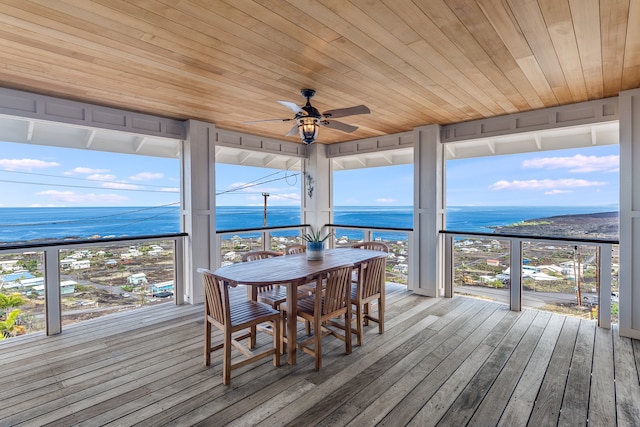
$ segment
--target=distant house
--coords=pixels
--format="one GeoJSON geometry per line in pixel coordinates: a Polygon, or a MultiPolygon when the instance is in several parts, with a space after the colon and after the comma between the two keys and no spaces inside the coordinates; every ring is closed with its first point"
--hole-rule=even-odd
{"type": "Polygon", "coordinates": [[[164,282],[152,285],[152,293],[165,292],[173,292],[174,282],[172,281],[168,281],[164,282]]]}
{"type": "Polygon", "coordinates": [[[15,271],[20,269],[21,267],[16,264],[20,261],[18,260],[3,260],[5,261],[0,261],[0,271],[15,271]]]}
{"type": "Polygon", "coordinates": [[[25,270],[5,275],[0,282],[3,288],[7,285],[14,283],[18,283],[20,280],[34,278],[35,276],[29,272],[25,270]]]}
{"type": "Polygon", "coordinates": [[[408,266],[409,265],[400,263],[401,264],[397,264],[391,269],[395,272],[403,274],[408,274],[408,266]]]}
{"type": "Polygon", "coordinates": [[[66,268],[70,268],[71,264],[77,260],[74,258],[73,258],[68,257],[61,260],[60,261],[60,267],[66,269],[66,268]]]}
{"type": "MultiPolygon", "coordinates": [[[[75,293],[75,287],[77,284],[77,282],[71,280],[67,280],[60,283],[60,291],[61,295],[69,295],[75,293]]],[[[42,296],[44,295],[45,284],[33,286],[32,290],[36,292],[37,295],[42,296]]]]}
{"type": "Polygon", "coordinates": [[[147,283],[147,279],[145,274],[143,273],[136,273],[131,275],[127,278],[127,282],[134,285],[145,284],[147,283]]]}
{"type": "Polygon", "coordinates": [[[44,277],[35,277],[31,276],[30,278],[24,278],[8,283],[4,283],[2,287],[3,289],[8,291],[15,292],[30,293],[34,287],[40,285],[44,285],[44,277]]]}
{"type": "Polygon", "coordinates": [[[70,267],[75,270],[80,269],[86,269],[90,268],[90,260],[75,260],[71,263],[70,267]]]}

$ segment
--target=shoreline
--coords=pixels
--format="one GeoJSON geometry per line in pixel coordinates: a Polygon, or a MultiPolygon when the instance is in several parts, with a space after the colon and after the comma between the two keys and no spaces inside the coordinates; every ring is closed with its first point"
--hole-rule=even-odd
{"type": "Polygon", "coordinates": [[[600,238],[619,239],[619,213],[618,211],[587,214],[561,215],[527,220],[516,223],[503,226],[495,226],[487,227],[493,229],[493,233],[516,234],[542,236],[557,236],[573,238],[600,238]]]}

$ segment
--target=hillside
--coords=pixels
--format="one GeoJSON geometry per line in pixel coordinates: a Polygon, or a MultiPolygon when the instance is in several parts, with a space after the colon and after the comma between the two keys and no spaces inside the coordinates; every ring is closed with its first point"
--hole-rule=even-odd
{"type": "Polygon", "coordinates": [[[506,226],[500,226],[494,227],[494,233],[503,234],[512,234],[538,236],[557,236],[575,238],[593,238],[618,239],[619,221],[619,216],[618,212],[603,212],[605,213],[584,214],[556,216],[545,218],[533,219],[506,226]]]}

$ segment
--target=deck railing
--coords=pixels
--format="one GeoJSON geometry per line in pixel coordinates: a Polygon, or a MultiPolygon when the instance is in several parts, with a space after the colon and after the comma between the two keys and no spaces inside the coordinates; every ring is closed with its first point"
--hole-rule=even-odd
{"type": "MultiPolygon", "coordinates": [[[[183,257],[185,233],[170,234],[88,240],[67,240],[47,242],[37,242],[25,244],[9,244],[0,246],[0,257],[5,260],[15,254],[27,255],[36,262],[38,274],[42,274],[44,279],[44,321],[47,335],[57,334],[62,331],[62,298],[61,275],[69,273],[62,270],[61,264],[62,258],[61,254],[71,251],[75,252],[87,250],[87,253],[99,248],[107,251],[111,249],[156,242],[172,242],[172,261],[173,276],[168,281],[173,281],[172,286],[175,304],[183,304],[184,286],[183,280],[184,274],[182,261],[183,257]]],[[[80,268],[77,274],[83,274],[84,268],[80,268]]],[[[124,260],[118,258],[117,264],[124,260]]],[[[91,276],[85,280],[91,281],[91,276]]],[[[94,271],[87,274],[95,274],[94,271]]],[[[144,292],[141,297],[145,298],[144,292]]]]}
{"type": "MultiPolygon", "coordinates": [[[[523,278],[530,278],[534,281],[541,278],[552,281],[554,277],[537,272],[541,269],[522,254],[534,247],[551,251],[569,247],[575,259],[566,268],[567,277],[573,272],[573,279],[569,278],[563,281],[573,281],[576,301],[576,305],[581,306],[583,301],[579,298],[584,286],[580,280],[583,268],[579,256],[576,263],[575,254],[590,253],[595,270],[595,280],[597,299],[590,301],[584,296],[585,303],[597,310],[598,326],[609,329],[611,324],[611,313],[613,272],[612,254],[619,241],[610,239],[585,239],[543,236],[530,236],[445,230],[441,232],[444,238],[445,265],[444,270],[444,288],[446,298],[453,295],[457,272],[462,285],[466,285],[468,276],[460,273],[462,266],[455,262],[456,253],[461,254],[467,248],[467,254],[474,249],[473,240],[483,242],[480,246],[493,250],[492,259],[485,257],[486,264],[494,265],[498,268],[508,266],[509,274],[502,274],[502,280],[508,290],[509,303],[512,310],[521,311],[523,304],[523,278]],[[508,242],[508,262],[501,264],[500,257],[505,253],[493,247],[502,248],[502,242],[508,242]],[[457,251],[456,244],[461,247],[457,251]]],[[[474,279],[470,277],[469,284],[475,284],[474,279]]],[[[478,275],[486,281],[486,276],[478,275]]],[[[476,255],[475,262],[479,259],[476,255]]]]}

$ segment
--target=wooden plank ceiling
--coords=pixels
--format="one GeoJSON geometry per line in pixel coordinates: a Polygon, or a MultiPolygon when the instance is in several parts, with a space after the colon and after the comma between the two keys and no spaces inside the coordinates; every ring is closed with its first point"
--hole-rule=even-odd
{"type": "Polygon", "coordinates": [[[245,0],[0,0],[0,86],[181,119],[193,118],[215,123],[218,127],[283,139],[292,123],[270,122],[244,125],[245,121],[292,117],[294,113],[275,101],[284,100],[305,104],[299,90],[309,87],[318,91],[311,103],[321,111],[366,104],[372,114],[346,117],[339,120],[360,127],[351,134],[322,127],[318,142],[331,143],[406,131],[425,124],[446,124],[608,97],[640,86],[640,1],[625,0],[245,0]]]}

